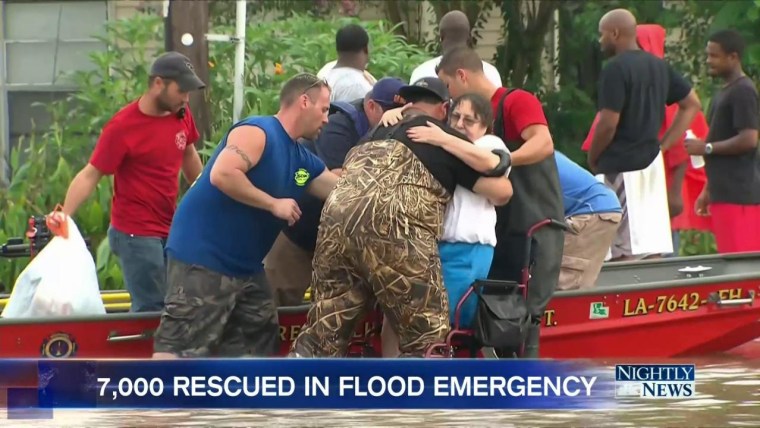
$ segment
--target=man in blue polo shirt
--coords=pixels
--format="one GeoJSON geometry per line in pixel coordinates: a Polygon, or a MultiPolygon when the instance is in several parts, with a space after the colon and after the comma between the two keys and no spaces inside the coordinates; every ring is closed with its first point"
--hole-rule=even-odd
{"type": "Polygon", "coordinates": [[[332,190],[338,178],[326,169],[324,163],[297,142],[298,137],[314,138],[327,121],[330,89],[324,81],[312,75],[300,74],[285,83],[280,94],[280,109],[275,116],[251,116],[235,124],[222,140],[200,176],[181,201],[175,215],[166,245],[168,290],[160,325],[155,335],[154,358],[205,357],[211,354],[229,357],[250,355],[273,356],[279,348],[279,327],[276,309],[264,274],[262,261],[283,226],[295,224],[302,214],[296,201],[306,192],[324,200],[332,190]]]}
{"type": "MultiPolygon", "coordinates": [[[[300,220],[280,233],[264,261],[267,278],[278,306],[293,306],[302,304],[305,292],[311,281],[313,258],[323,201],[306,194],[299,202],[303,214],[300,220]]],[[[385,111],[399,106],[398,92],[405,83],[397,78],[386,77],[379,80],[364,97],[351,102],[332,102],[328,121],[315,141],[305,141],[301,143],[319,156],[333,173],[340,175],[347,154],[369,130],[379,123],[385,111]]]]}
{"type": "Polygon", "coordinates": [[[622,211],[620,203],[615,193],[586,170],[575,163],[560,152],[555,149],[555,156],[563,198],[566,222],[570,228],[565,233],[564,249],[558,286],[559,290],[564,290],[593,287],[616,234],[622,218],[622,211]]]}

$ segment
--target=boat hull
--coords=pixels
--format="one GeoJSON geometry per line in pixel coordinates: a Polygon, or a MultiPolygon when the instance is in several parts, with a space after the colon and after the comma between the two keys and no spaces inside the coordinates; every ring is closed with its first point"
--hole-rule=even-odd
{"type": "MultiPolygon", "coordinates": [[[[589,292],[559,293],[551,302],[544,316],[541,335],[541,356],[551,358],[598,358],[641,357],[662,358],[703,355],[726,351],[760,337],[760,303],[757,299],[760,284],[758,280],[741,280],[692,285],[687,284],[628,290],[596,289],[589,292]]],[[[160,313],[117,313],[90,317],[26,320],[0,320],[0,358],[149,358],[152,353],[152,336],[159,323],[160,313]]],[[[305,321],[308,305],[280,309],[281,355],[286,355],[291,344],[305,321]]],[[[357,327],[356,339],[369,338],[377,353],[380,349],[379,338],[380,314],[372,314],[357,327]]]]}
{"type": "Polygon", "coordinates": [[[756,301],[759,289],[759,281],[734,281],[712,284],[643,289],[566,297],[555,299],[544,319],[541,341],[541,355],[556,358],[686,357],[724,352],[760,337],[760,301],[756,301]],[[601,307],[608,308],[605,316],[593,310],[601,307]]]}

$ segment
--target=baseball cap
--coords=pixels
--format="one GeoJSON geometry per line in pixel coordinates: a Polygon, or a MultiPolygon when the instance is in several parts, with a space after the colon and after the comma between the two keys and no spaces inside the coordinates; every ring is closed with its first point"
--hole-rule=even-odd
{"type": "Polygon", "coordinates": [[[426,77],[418,80],[410,85],[406,85],[400,88],[399,93],[400,96],[410,102],[414,102],[422,95],[432,95],[444,102],[449,101],[450,97],[448,90],[445,84],[441,79],[433,77],[426,77]]]}
{"type": "Polygon", "coordinates": [[[170,51],[161,55],[153,62],[150,72],[151,76],[157,76],[175,81],[183,92],[188,92],[205,88],[205,84],[196,74],[193,66],[190,60],[186,56],[174,51],[170,51]]]}
{"type": "Polygon", "coordinates": [[[399,89],[406,84],[401,79],[390,77],[386,77],[379,80],[375,83],[370,91],[369,98],[371,99],[386,109],[402,106],[402,105],[399,99],[399,89]]]}

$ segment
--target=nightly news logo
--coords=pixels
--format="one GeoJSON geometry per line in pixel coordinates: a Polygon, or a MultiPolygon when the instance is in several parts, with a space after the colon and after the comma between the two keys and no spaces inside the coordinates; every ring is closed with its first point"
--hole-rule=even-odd
{"type": "Polygon", "coordinates": [[[686,398],[693,397],[695,393],[695,365],[616,365],[615,372],[615,397],[662,398],[686,398]]]}

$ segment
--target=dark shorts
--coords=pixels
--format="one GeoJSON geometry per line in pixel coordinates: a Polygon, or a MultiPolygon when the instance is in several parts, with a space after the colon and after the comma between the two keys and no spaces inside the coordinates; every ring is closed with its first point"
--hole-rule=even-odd
{"type": "Polygon", "coordinates": [[[167,257],[167,274],[168,290],[159,328],[155,335],[154,352],[171,353],[181,357],[196,358],[211,356],[235,357],[244,356],[273,356],[279,351],[279,327],[276,309],[264,273],[248,277],[229,277],[196,265],[189,265],[167,257]]]}

